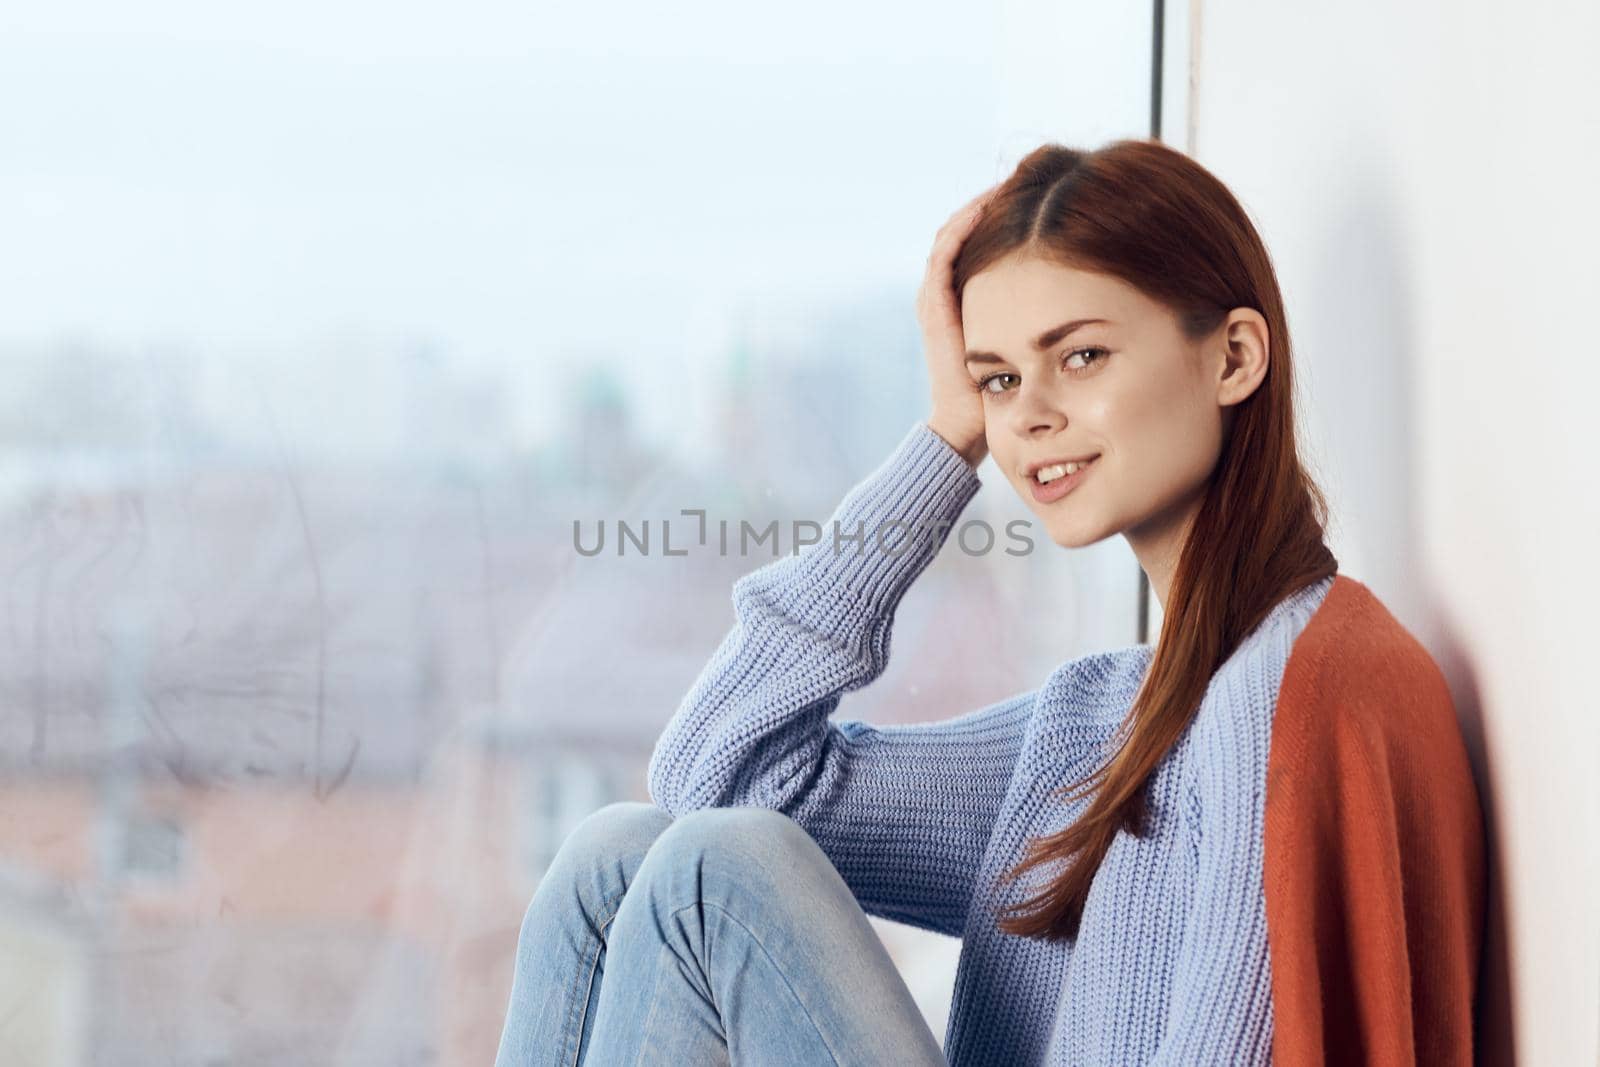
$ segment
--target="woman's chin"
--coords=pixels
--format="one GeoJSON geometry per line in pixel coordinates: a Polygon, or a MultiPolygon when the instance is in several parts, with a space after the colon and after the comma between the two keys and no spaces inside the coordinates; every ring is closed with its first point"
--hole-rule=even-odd
{"type": "Polygon", "coordinates": [[[1118,531],[1108,528],[1102,523],[1080,514],[1069,517],[1062,515],[1039,516],[1045,527],[1045,536],[1064,549],[1085,549],[1092,544],[1097,544],[1118,531]]]}
{"type": "Polygon", "coordinates": [[[1098,535],[1089,527],[1081,523],[1073,522],[1063,522],[1057,517],[1054,522],[1045,522],[1046,532],[1052,541],[1061,548],[1074,549],[1086,547],[1102,539],[1104,535],[1098,535]]]}

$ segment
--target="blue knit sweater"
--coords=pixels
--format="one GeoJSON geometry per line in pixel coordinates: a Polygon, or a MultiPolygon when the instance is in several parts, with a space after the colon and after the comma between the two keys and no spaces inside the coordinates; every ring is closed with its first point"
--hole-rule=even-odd
{"type": "Polygon", "coordinates": [[[829,856],[867,913],[963,938],[944,1049],[952,1066],[1261,1063],[1270,1060],[1272,1013],[1263,885],[1264,798],[1271,719],[1290,647],[1332,584],[1331,576],[1285,598],[1214,674],[1193,723],[1157,769],[1148,794],[1151,835],[1118,834],[1094,880],[1076,939],[1060,944],[1002,934],[993,908],[1033,895],[1051,867],[1000,887],[996,878],[1022,857],[1026,839],[1060,829],[1088,804],[1049,796],[1101,762],[1154,654],[1142,643],[1062,663],[1039,687],[944,722],[887,726],[831,718],[843,693],[870,684],[887,666],[893,615],[903,594],[934,557],[981,483],[974,469],[929,427],[918,422],[885,461],[847,494],[833,514],[842,542],[835,552],[828,524],[819,543],[755,569],[732,586],[737,619],[656,743],[647,774],[652,801],[674,814],[705,807],[756,805],[780,810],[797,820],[829,856]],[[864,527],[866,539],[844,541],[864,527]]]}

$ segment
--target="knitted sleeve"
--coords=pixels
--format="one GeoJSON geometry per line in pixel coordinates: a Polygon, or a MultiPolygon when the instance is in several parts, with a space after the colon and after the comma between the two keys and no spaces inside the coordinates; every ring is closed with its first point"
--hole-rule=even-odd
{"type": "Polygon", "coordinates": [[[981,482],[967,461],[924,423],[917,423],[885,462],[846,495],[816,544],[760,567],[734,583],[735,623],[700,674],[656,744],[649,763],[648,786],[653,802],[674,815],[703,807],[760,806],[783,811],[802,825],[830,858],[867,913],[956,936],[961,933],[976,873],[1021,747],[1034,693],[1023,693],[944,722],[878,727],[854,720],[829,721],[844,692],[864,687],[887,667],[892,617],[904,592],[934,557],[981,482]]]}

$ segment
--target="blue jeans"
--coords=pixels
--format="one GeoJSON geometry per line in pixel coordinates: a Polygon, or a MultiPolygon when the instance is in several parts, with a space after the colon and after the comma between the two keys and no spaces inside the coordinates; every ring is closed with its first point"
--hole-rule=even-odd
{"type": "Polygon", "coordinates": [[[511,994],[495,1067],[660,1065],[690,1067],[711,1064],[946,1065],[940,1046],[862,909],[838,872],[809,834],[785,814],[759,807],[709,808],[673,817],[651,804],[619,801],[588,815],[564,842],[537,888],[521,926],[511,994]]]}

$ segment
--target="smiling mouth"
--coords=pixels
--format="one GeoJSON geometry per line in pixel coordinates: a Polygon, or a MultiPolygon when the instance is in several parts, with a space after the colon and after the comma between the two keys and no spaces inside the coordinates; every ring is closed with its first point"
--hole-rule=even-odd
{"type": "Polygon", "coordinates": [[[1030,492],[1036,502],[1047,504],[1059,500],[1076,488],[1094,468],[1100,458],[1098,454],[1085,462],[1069,464],[1060,464],[1041,469],[1030,481],[1030,492]],[[1042,482],[1038,479],[1040,474],[1048,476],[1049,480],[1042,482]]]}
{"type": "Polygon", "coordinates": [[[1081,461],[1072,461],[1049,465],[1038,469],[1031,478],[1037,485],[1048,485],[1061,478],[1069,476],[1085,468],[1099,458],[1099,453],[1081,461]]]}

